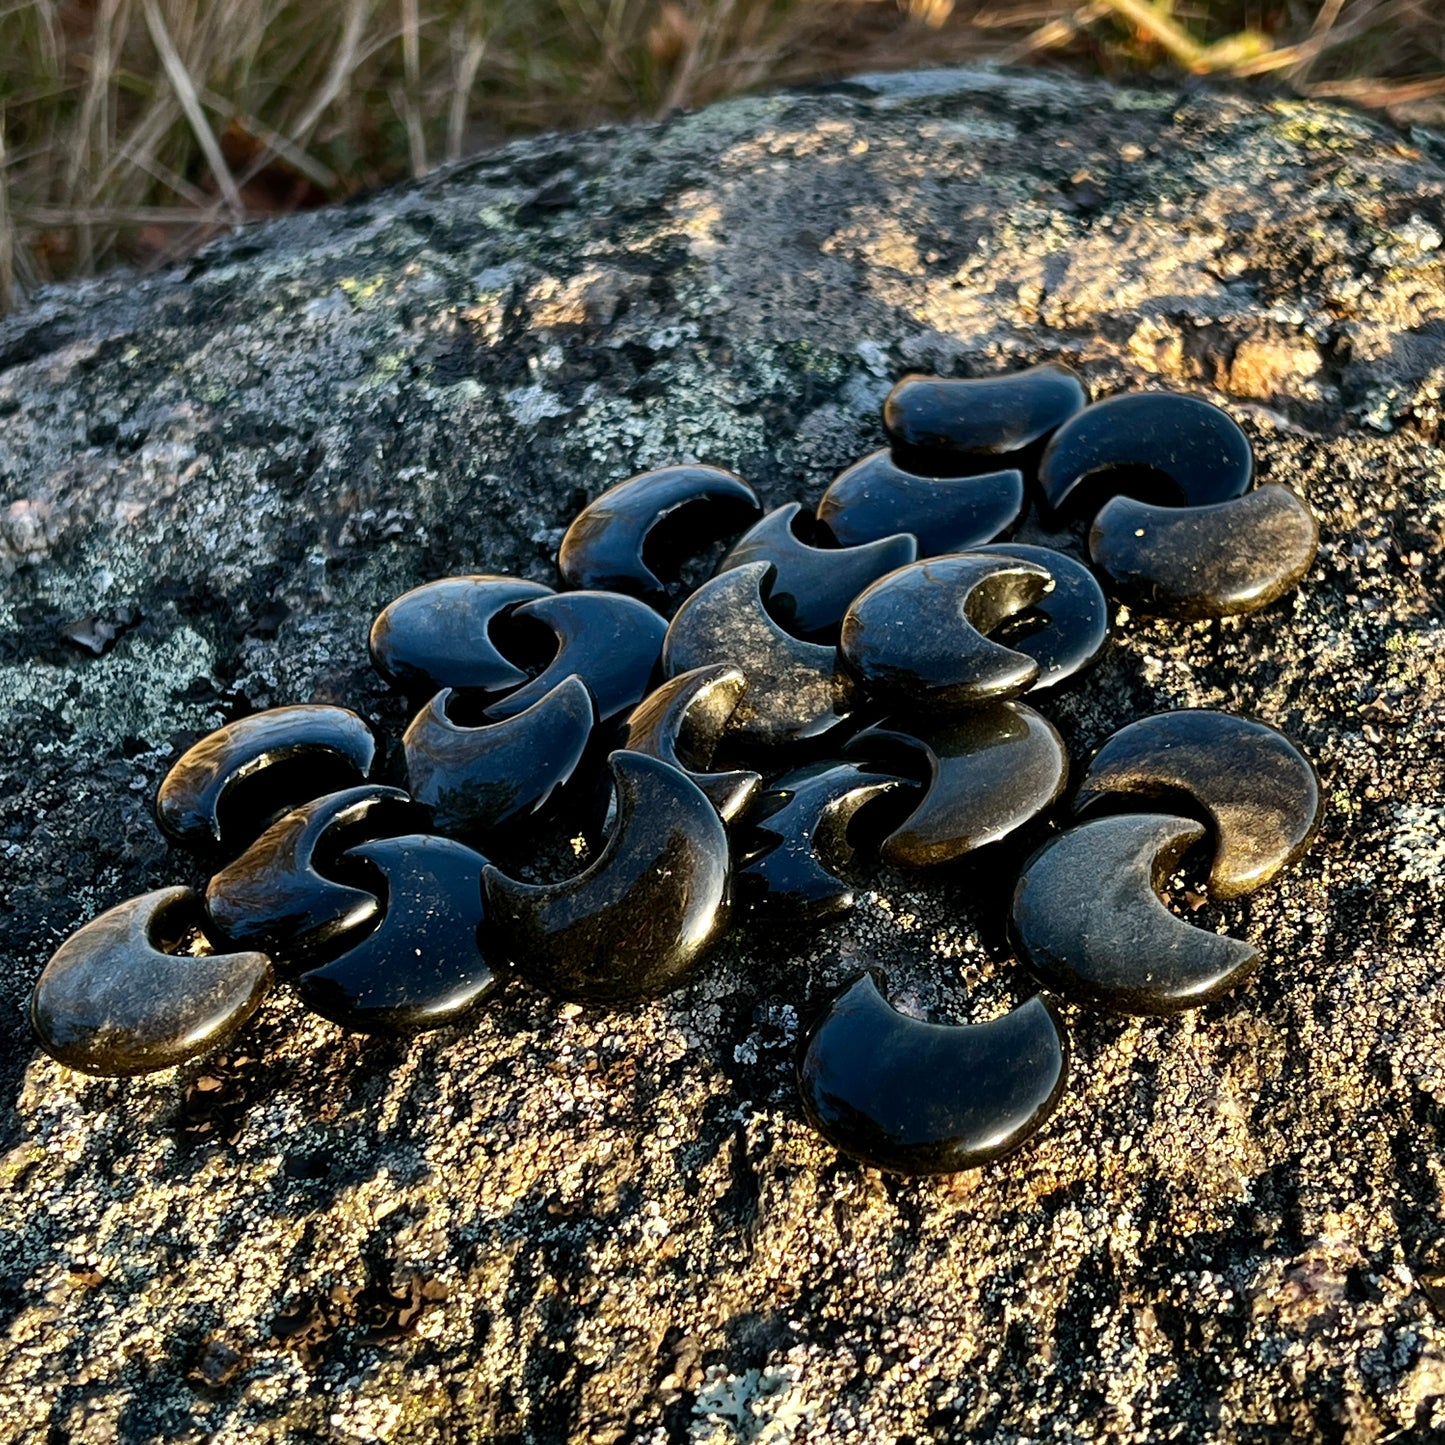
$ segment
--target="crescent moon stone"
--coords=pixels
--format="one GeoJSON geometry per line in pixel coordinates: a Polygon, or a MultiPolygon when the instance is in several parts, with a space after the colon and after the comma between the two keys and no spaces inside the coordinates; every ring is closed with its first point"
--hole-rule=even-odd
{"type": "Polygon", "coordinates": [[[175,887],[150,892],[112,908],[73,933],[48,961],[32,993],[29,1018],[39,1046],[60,1062],[92,1075],[131,1076],[171,1067],[217,1047],[236,1033],[255,1012],[273,982],[270,958],[258,951],[179,955],[166,951],[202,921],[201,898],[189,888],[175,887]]]}

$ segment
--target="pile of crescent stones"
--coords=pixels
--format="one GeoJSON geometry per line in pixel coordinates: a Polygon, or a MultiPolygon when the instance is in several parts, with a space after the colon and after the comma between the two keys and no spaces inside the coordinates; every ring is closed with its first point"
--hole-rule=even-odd
{"type": "MultiPolygon", "coordinates": [[[[215,864],[206,892],[165,888],[116,906],[67,938],[36,982],[30,1014],[39,1045],[64,1064],[98,1075],[131,1075],[178,1065],[232,1038],[279,978],[310,1008],[349,1031],[402,1034],[458,1023],[514,976],[554,997],[620,1005],[672,991],[705,964],[736,917],[820,926],[855,905],[854,868],[940,869],[1048,817],[1064,797],[1070,762],[1058,730],[1031,704],[1079,677],[1108,643],[1108,590],[1137,610],[1184,619],[1263,608],[1296,586],[1315,558],[1318,529],[1305,503],[1281,485],[1255,485],[1250,443],[1227,413],[1197,398],[1149,391],[1090,402],[1073,372],[1052,363],[980,381],[906,376],[883,406],[889,445],[838,475],[811,514],[794,502],[766,515],[748,483],[716,466],[678,465],[636,476],[600,494],[568,526],[557,557],[561,588],[486,573],[429,581],[386,605],[370,630],[371,659],[415,713],[392,755],[363,717],[339,705],[299,704],[253,714],[213,732],[177,760],[154,799],[162,831],[215,864]],[[679,578],[723,547],[714,575],[689,593],[679,578]]],[[[1249,974],[1259,957],[1250,943],[1189,924],[1164,897],[1186,854],[1207,868],[1210,896],[1235,898],[1267,884],[1306,850],[1319,823],[1320,789],[1311,763],[1274,728],[1240,716],[1196,709],[1147,717],[1116,732],[1090,761],[1064,820],[1022,867],[1011,901],[1010,937],[1041,990],[1005,1016],[973,1026],[924,1023],[891,1007],[882,977],[864,971],[835,994],[805,1031],[797,1067],[803,1113],[840,1151],[888,1171],[929,1175],[977,1166],[1015,1149],[1049,1117],[1065,1086],[1069,1051],[1062,1005],[1162,1015],[1211,1001],[1249,974]]]]}

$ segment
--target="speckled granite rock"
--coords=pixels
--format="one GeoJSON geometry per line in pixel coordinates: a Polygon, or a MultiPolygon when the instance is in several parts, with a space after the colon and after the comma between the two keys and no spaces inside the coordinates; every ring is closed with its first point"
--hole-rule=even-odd
{"type": "Polygon", "coordinates": [[[0,1439],[50,1442],[237,1441],[1269,1441],[1445,1438],[1444,965],[1439,938],[1445,879],[1442,385],[1445,381],[1445,143],[1331,108],[967,72],[855,81],[826,92],[740,101],[658,125],[522,143],[400,191],[242,233],[173,273],[56,291],[0,328],[0,797],[8,1150],[0,1167],[0,1439]],[[1076,1080],[1043,1137],[1000,1166],[942,1183],[900,1183],[843,1162],[804,1128],[789,1079],[799,1018],[861,958],[883,960],[903,1001],[960,1020],[999,1012],[1025,985],[989,952],[1003,891],[964,872],[918,889],[885,875],[852,919],[797,950],[741,939],[690,993],[626,1014],[558,1006],[513,987],[474,1029],[397,1044],[345,1037],[279,992],[225,1058],[139,1082],[90,1082],[33,1055],[21,1029],[24,994],[60,937],[111,902],[200,873],[162,848],[145,800],[180,745],[244,707],[316,697],[352,704],[394,729],[402,713],[367,668],[364,625],[381,602],[431,575],[477,569],[546,578],[559,534],[585,496],[641,468],[694,457],[740,471],[771,505],[816,496],[838,468],[879,444],[878,401],[904,369],[981,373],[1048,358],[1078,366],[1096,395],[1133,383],[1181,385],[1225,404],[1253,436],[1264,476],[1299,488],[1323,523],[1322,555],[1300,592],[1260,614],[1210,624],[1129,623],[1087,687],[1049,707],[1078,755],[1129,719],[1169,706],[1243,708],[1295,736],[1321,765],[1330,807],[1317,848],[1279,885],[1213,913],[1264,951],[1260,976],[1206,1011],[1163,1022],[1075,1016],[1076,1080]]]}

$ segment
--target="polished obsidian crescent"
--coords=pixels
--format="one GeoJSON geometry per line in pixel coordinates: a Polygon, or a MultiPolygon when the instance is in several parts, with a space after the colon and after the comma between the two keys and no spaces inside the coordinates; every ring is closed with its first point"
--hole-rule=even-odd
{"type": "Polygon", "coordinates": [[[679,465],[639,474],[610,488],[588,505],[569,525],[558,552],[558,570],[569,587],[624,592],[659,607],[667,604],[667,586],[655,573],[649,559],[649,539],[664,522],[674,532],[684,520],[698,546],[746,526],[762,513],[756,493],[739,477],[715,466],[679,465]]]}
{"type": "Polygon", "coordinates": [[[1159,896],[1187,850],[1205,836],[1204,826],[1187,818],[1153,813],[1103,817],[1084,822],[1051,839],[1029,859],[1016,886],[1010,928],[1027,967],[1042,984],[1070,1001],[1121,1014],[1150,1015],[1171,1014],[1210,1002],[1243,980],[1258,963],[1258,951],[1248,942],[1193,926],[1169,911],[1159,896]]]}
{"type": "Polygon", "coordinates": [[[894,446],[909,455],[932,458],[941,469],[961,461],[982,462],[1032,448],[1086,406],[1088,397],[1077,375],[1063,365],[1047,363],[1020,371],[990,378],[961,379],[916,375],[905,376],[888,395],[883,406],[883,423],[894,446]]]}
{"type": "Polygon", "coordinates": [[[762,784],[761,774],[748,770],[712,771],[713,757],[731,719],[747,689],[747,678],[741,669],[725,664],[717,664],[688,671],[662,684],[640,704],[629,717],[622,748],[659,759],[685,772],[712,802],[725,822],[733,821],[747,809],[762,784]]]}
{"type": "Polygon", "coordinates": [[[854,676],[885,706],[910,706],[926,713],[954,712],[1020,694],[1031,686],[1041,671],[1036,659],[990,640],[985,634],[1036,603],[1053,583],[1047,568],[1008,557],[965,553],[916,563],[889,574],[858,596],[845,614],[838,652],[854,676]]]}
{"type": "Polygon", "coordinates": [[[176,954],[169,952],[202,923],[201,899],[191,889],[176,887],[149,892],[109,910],[71,934],[46,965],[32,993],[29,1016],[39,1046],[58,1061],[95,1076],[129,1076],[171,1067],[217,1046],[236,1033],[253,1014],[273,982],[270,959],[258,952],[176,954]]]}
{"type": "Polygon", "coordinates": [[[540,675],[487,708],[489,717],[500,721],[523,713],[573,673],[580,677],[592,695],[600,725],[605,725],[632,709],[650,690],[668,623],[651,608],[632,597],[605,591],[581,591],[542,598],[516,607],[509,616],[509,624],[538,632],[545,628],[553,634],[555,653],[540,675]]]}
{"type": "Polygon", "coordinates": [[[597,720],[592,698],[581,678],[572,674],[525,710],[500,721],[469,725],[455,721],[451,715],[457,695],[449,690],[439,693],[415,717],[402,737],[407,785],[416,801],[428,811],[434,831],[467,839],[531,821],[551,811],[583,762],[597,720]]]}
{"type": "Polygon", "coordinates": [[[1045,567],[1053,579],[1053,588],[1008,624],[1006,644],[1011,650],[1033,658],[1039,664],[1039,674],[1028,691],[1033,694],[1055,687],[1076,675],[1098,657],[1108,639],[1108,603],[1098,582],[1089,568],[1060,551],[1038,546],[1009,543],[978,547],[978,554],[1003,556],[1045,567]]]}
{"type": "Polygon", "coordinates": [[[1210,824],[1215,848],[1207,887],[1215,898],[1235,898],[1255,891],[1304,854],[1313,839],[1321,817],[1322,801],[1317,775],[1310,761],[1281,732],[1261,722],[1216,710],[1179,710],[1146,718],[1119,730],[1105,742],[1090,764],[1073,803],[1076,814],[1090,817],[1140,804],[1174,808],[1182,798],[1210,824]]]}
{"type": "Polygon", "coordinates": [[[1057,1012],[1038,994],[1002,1017],[975,1026],[928,1023],[899,1013],[887,1001],[881,976],[865,973],[838,991],[806,1034],[798,1071],[799,1092],[808,1121],[841,1152],[883,1171],[913,1175],[939,1175],[977,1167],[1006,1155],[1033,1135],[1054,1111],[1065,1086],[1068,1063],[1067,1037],[1057,1012]]]}
{"type": "Polygon", "coordinates": [[[884,840],[880,851],[884,862],[898,867],[923,867],[946,863],[985,845],[998,842],[1043,812],[1061,796],[1067,781],[1068,757],[1062,738],[1047,719],[1022,703],[1005,702],[976,709],[946,720],[885,724],[859,732],[843,750],[870,763],[894,764],[904,771],[923,765],[929,775],[925,793],[911,815],[884,840]]]}
{"type": "Polygon", "coordinates": [[[452,839],[413,834],[371,842],[346,851],[337,866],[384,898],[384,912],[375,929],[332,962],[301,974],[296,985],[303,1004],[346,1029],[362,1033],[405,1034],[443,1026],[462,1018],[496,988],[499,980],[488,959],[480,878],[486,859],[452,839]]]}
{"type": "Polygon", "coordinates": [[[1114,497],[1098,512],[1088,536],[1091,559],[1105,572],[1119,595],[1142,611],[1188,619],[1211,618],[1250,612],[1263,608],[1295,588],[1314,563],[1320,534],[1315,518],[1303,501],[1283,486],[1268,484],[1235,499],[1210,506],[1178,508],[1155,506],[1126,497],[1114,497]]]}
{"type": "Polygon", "coordinates": [[[838,666],[836,649],[796,639],[771,617],[763,601],[763,589],[774,573],[771,564],[761,562],[742,565],[711,579],[685,602],[671,622],[662,650],[663,669],[671,677],[706,665],[729,664],[742,668],[749,686],[729,721],[729,737],[743,744],[774,747],[820,737],[845,722],[852,708],[852,686],[838,666]]]}
{"type": "Polygon", "coordinates": [[[247,716],[208,735],[182,755],[159,785],[154,810],[162,830],[178,842],[201,847],[218,845],[238,853],[275,819],[303,802],[366,781],[376,759],[377,741],[367,723],[349,708],[311,704],[279,707],[247,716]]]}
{"type": "Polygon", "coordinates": [[[749,813],[747,843],[739,858],[736,880],[738,904],[783,923],[817,923],[849,911],[856,901],[854,889],[837,875],[855,855],[848,832],[861,808],[891,793],[918,791],[917,785],[894,775],[866,770],[854,764],[824,762],[790,772],[772,782],[749,813]]]}
{"type": "Polygon", "coordinates": [[[896,534],[855,546],[825,548],[812,545],[797,535],[802,506],[792,502],[769,513],[738,541],[716,569],[721,573],[746,564],[768,561],[775,569],[768,595],[769,611],[792,632],[811,639],[832,638],[846,610],[855,597],[878,578],[915,560],[918,544],[912,535],[896,534]]]}
{"type": "Polygon", "coordinates": [[[501,654],[489,634],[492,622],[513,605],[553,594],[551,587],[508,576],[477,574],[439,579],[416,587],[390,602],[377,616],[370,631],[369,648],[374,667],[393,687],[414,697],[429,696],[446,687],[466,688],[496,695],[524,684],[528,674],[501,654]]]}
{"type": "Polygon", "coordinates": [[[1047,506],[1058,516],[1079,517],[1098,507],[1107,495],[1128,494],[1192,507],[1215,504],[1242,495],[1250,485],[1255,468],[1248,437],[1225,411],[1195,397],[1165,392],[1142,392],[1115,396],[1086,408],[1056,432],[1040,460],[1038,479],[1047,506]]]}
{"type": "Polygon", "coordinates": [[[331,794],[302,805],[275,822],[240,857],[213,876],[206,890],[206,913],[228,946],[256,949],[269,955],[279,973],[289,973],[325,959],[365,932],[381,911],[381,902],[373,892],[336,881],[328,872],[346,848],[377,837],[414,830],[423,819],[405,792],[391,787],[368,785],[331,794]]]}
{"type": "Polygon", "coordinates": [[[914,535],[920,557],[970,550],[999,536],[1017,521],[1024,504],[1023,474],[1015,468],[962,477],[921,476],[905,470],[897,464],[887,448],[861,459],[833,480],[818,503],[817,519],[843,547],[860,545],[901,532],[914,535]]]}
{"type": "Polygon", "coordinates": [[[546,992],[571,999],[618,1002],[651,998],[676,988],[724,936],[732,902],[727,831],[713,805],[686,775],[658,759],[618,750],[608,759],[616,788],[616,814],[611,834],[595,861],[581,873],[562,882],[540,885],[519,882],[490,865],[482,873],[487,907],[500,946],[522,976],[546,992]]]}

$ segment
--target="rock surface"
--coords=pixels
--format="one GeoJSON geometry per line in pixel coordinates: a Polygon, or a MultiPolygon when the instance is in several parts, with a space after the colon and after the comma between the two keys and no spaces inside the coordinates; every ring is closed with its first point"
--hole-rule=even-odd
{"type": "Polygon", "coordinates": [[[1445,142],[1319,105],[1107,88],[1074,80],[944,71],[731,103],[657,125],[522,142],[399,191],[241,232],[174,272],[55,291],[0,327],[0,878],[7,1107],[0,1177],[0,1439],[59,1442],[222,1441],[1241,1441],[1445,1439],[1445,1253],[1440,1216],[1445,1126],[1445,886],[1442,386],[1445,382],[1445,142]],[[1075,1075],[1045,1134],[1000,1165],[940,1182],[900,1182],[842,1161],[803,1125],[791,1080],[795,1041],[815,1002],[866,958],[886,965],[895,1001],[961,1021],[1002,1013],[1027,987],[989,945],[1005,891],[964,870],[919,887],[883,874],[851,920],[803,942],[741,938],[688,993],[627,1013],[562,1006],[512,986],[474,1027],[400,1043],[346,1037],[279,990],[224,1057],[141,1081],[92,1082],[34,1055],[22,1027],[23,1000],[45,958],[75,925],[145,888],[203,881],[200,865],[164,849],[146,800],[184,743],[252,707],[315,698],[354,705],[397,735],[403,712],[367,667],[366,623],[387,598],[446,572],[507,571],[548,582],[559,535],[586,497],[642,468],[695,459],[737,470],[770,505],[816,497],[839,468],[881,443],[878,402],[906,369],[977,375],[1046,359],[1079,367],[1095,396],[1142,383],[1184,387],[1224,404],[1250,432],[1264,477],[1300,489],[1322,523],[1322,554],[1300,590],[1261,614],[1212,623],[1127,622],[1086,685],[1046,705],[1079,759],[1118,725],[1162,707],[1228,707],[1257,714],[1298,740],[1320,765],[1329,807],[1319,842],[1297,869],[1255,897],[1203,911],[1261,948],[1259,976],[1206,1010],[1168,1021],[1072,1017],[1075,1075]]]}

